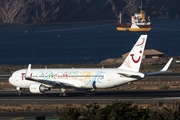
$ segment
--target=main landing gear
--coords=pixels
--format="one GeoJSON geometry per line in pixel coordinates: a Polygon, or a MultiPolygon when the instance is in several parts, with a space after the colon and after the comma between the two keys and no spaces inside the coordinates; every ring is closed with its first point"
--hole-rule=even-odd
{"type": "Polygon", "coordinates": [[[86,90],[85,94],[86,96],[89,95],[95,95],[95,90],[93,89],[90,89],[86,90]]]}
{"type": "Polygon", "coordinates": [[[65,88],[61,88],[60,96],[68,96],[68,93],[65,88]]]}

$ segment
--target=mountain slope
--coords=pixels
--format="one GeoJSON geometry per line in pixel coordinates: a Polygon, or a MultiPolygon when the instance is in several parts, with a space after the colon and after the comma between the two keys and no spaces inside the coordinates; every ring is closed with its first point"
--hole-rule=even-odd
{"type": "MultiPolygon", "coordinates": [[[[1,25],[12,24],[35,24],[33,25],[40,24],[47,24],[65,22],[74,22],[95,21],[116,20],[120,11],[124,12],[123,13],[123,17],[126,19],[130,19],[130,16],[136,12],[138,12],[139,8],[138,8],[141,2],[141,0],[1,0],[0,3],[0,23],[1,25]]],[[[179,6],[180,2],[179,0],[162,0],[148,0],[143,0],[143,4],[146,14],[147,15],[152,17],[150,18],[179,18],[180,13],[177,11],[180,11],[180,10],[179,6]]]]}

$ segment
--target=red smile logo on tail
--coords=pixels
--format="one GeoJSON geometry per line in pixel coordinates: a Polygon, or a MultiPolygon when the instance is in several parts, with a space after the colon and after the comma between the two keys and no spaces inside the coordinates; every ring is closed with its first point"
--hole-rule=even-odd
{"type": "MultiPolygon", "coordinates": [[[[139,57],[136,61],[134,58],[134,54],[130,54],[131,57],[134,63],[138,63],[140,61],[141,57],[140,55],[139,57]]],[[[141,55],[142,53],[141,49],[140,51],[139,51],[141,55]]]]}

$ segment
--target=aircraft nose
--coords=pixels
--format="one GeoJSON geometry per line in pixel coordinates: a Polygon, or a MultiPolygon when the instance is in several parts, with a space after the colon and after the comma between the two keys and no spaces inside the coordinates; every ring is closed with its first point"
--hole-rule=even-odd
{"type": "Polygon", "coordinates": [[[9,82],[11,82],[12,77],[9,77],[9,82]]]}
{"type": "Polygon", "coordinates": [[[13,81],[11,76],[9,79],[9,83],[13,85],[13,81]]]}

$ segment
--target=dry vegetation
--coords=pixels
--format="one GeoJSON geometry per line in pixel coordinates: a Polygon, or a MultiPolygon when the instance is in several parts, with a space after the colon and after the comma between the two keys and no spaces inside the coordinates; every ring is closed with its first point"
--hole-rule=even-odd
{"type": "MultiPolygon", "coordinates": [[[[98,102],[88,102],[76,103],[70,102],[64,103],[58,102],[60,103],[52,103],[54,102],[48,103],[30,103],[23,103],[18,102],[11,104],[12,103],[5,104],[1,104],[0,107],[0,113],[5,113],[20,112],[24,113],[22,112],[52,112],[56,113],[56,111],[61,110],[65,108],[71,107],[78,108],[83,109],[81,108],[86,108],[86,105],[94,104],[98,104],[102,108],[113,103],[114,101],[109,102],[105,101],[100,101],[98,102]]],[[[163,102],[162,101],[154,100],[146,100],[142,101],[134,101],[134,104],[136,104],[140,106],[141,107],[146,108],[151,107],[151,108],[155,107],[159,107],[158,104],[159,102],[163,102]]],[[[172,107],[172,102],[173,104],[174,100],[165,100],[164,99],[163,104],[164,102],[163,107],[168,107],[166,108],[172,107]]],[[[124,101],[123,99],[122,101],[124,101]]]]}
{"type": "Polygon", "coordinates": [[[53,111],[60,109],[70,106],[78,107],[82,107],[81,106],[80,104],[33,104],[30,103],[28,104],[17,105],[13,104],[15,105],[10,104],[0,105],[0,112],[15,112],[19,111],[20,113],[20,111],[25,112],[40,111],[42,112],[44,111],[48,112],[47,111],[55,110],[53,111]]]}

